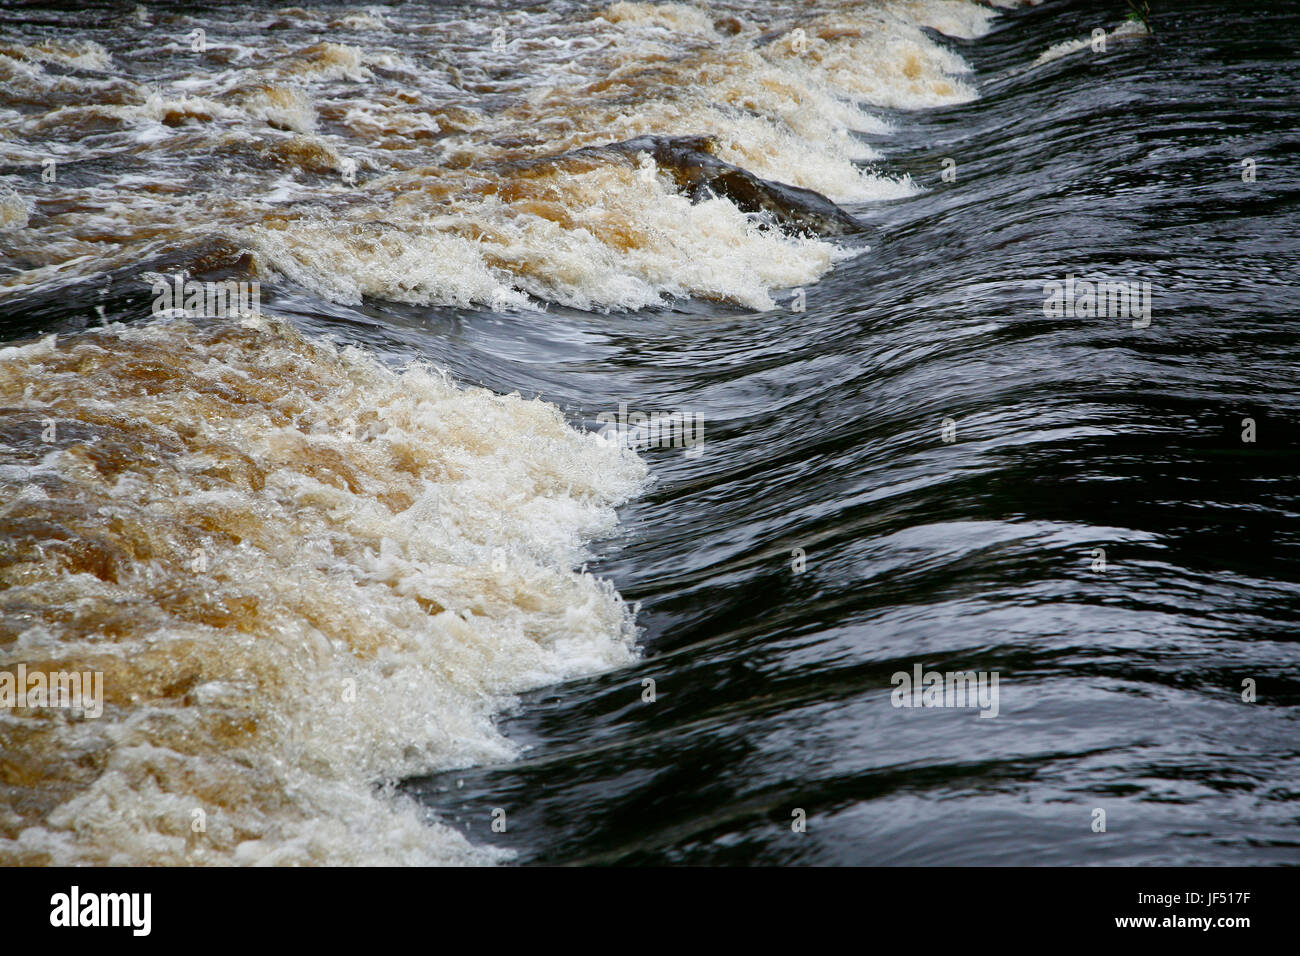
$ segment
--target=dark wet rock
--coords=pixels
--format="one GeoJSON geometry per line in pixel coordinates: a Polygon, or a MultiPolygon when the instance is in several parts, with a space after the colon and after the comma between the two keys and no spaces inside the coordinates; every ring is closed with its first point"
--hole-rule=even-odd
{"type": "Polygon", "coordinates": [[[862,224],[822,194],[812,190],[761,178],[746,170],[718,158],[713,153],[717,140],[709,136],[669,137],[648,135],[599,148],[625,155],[634,160],[643,151],[652,157],[659,168],[673,177],[679,189],[695,203],[711,195],[727,198],[743,211],[767,214],[784,228],[824,235],[844,235],[862,231],[862,224]]]}
{"type": "Polygon", "coordinates": [[[671,176],[679,190],[694,203],[715,196],[728,199],[744,212],[766,215],[778,225],[791,231],[826,236],[847,235],[864,231],[864,225],[825,196],[813,190],[761,178],[745,169],[718,158],[713,152],[717,147],[716,138],[709,136],[667,136],[648,135],[602,146],[582,147],[562,154],[501,161],[487,165],[488,170],[526,176],[557,166],[607,161],[612,153],[634,164],[643,151],[653,158],[659,170],[671,176]]]}

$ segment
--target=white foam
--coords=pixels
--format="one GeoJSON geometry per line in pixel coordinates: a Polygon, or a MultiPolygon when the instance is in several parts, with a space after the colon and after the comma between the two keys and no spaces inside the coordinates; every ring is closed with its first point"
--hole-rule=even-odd
{"type": "Polygon", "coordinates": [[[0,189],[0,231],[23,229],[28,225],[30,215],[35,207],[32,201],[12,191],[0,189]]]}
{"type": "MultiPolygon", "coordinates": [[[[1094,40],[1090,37],[1066,41],[1051,46],[1036,58],[1033,65],[1038,66],[1061,58],[1082,50],[1091,48],[1094,40]]],[[[1107,42],[1116,39],[1148,35],[1148,31],[1145,25],[1137,21],[1127,20],[1122,24],[1104,35],[1107,42]]]]}
{"type": "MultiPolygon", "coordinates": [[[[738,11],[692,4],[617,2],[586,18],[562,9],[505,10],[497,17],[410,22],[398,8],[364,8],[331,15],[288,7],[272,16],[303,28],[271,33],[263,44],[239,44],[232,23],[207,23],[221,66],[198,59],[193,72],[153,89],[122,75],[108,100],[23,117],[4,137],[4,155],[106,159],[127,148],[158,173],[159,184],[126,183],[108,201],[98,184],[77,190],[98,225],[96,242],[73,238],[63,215],[22,234],[18,251],[30,270],[0,280],[11,289],[72,272],[66,263],[120,265],[167,238],[174,244],[214,231],[250,244],[261,267],[344,303],[371,296],[415,303],[527,307],[545,300],[592,309],[634,308],[683,296],[714,298],[758,309],[771,308],[775,289],[817,281],[839,255],[834,244],[786,237],[759,230],[727,202],[689,209],[661,186],[649,189],[614,170],[583,172],[589,181],[536,190],[525,171],[513,185],[492,169],[502,160],[533,159],[648,134],[714,136],[719,157],[769,179],[819,191],[838,203],[901,199],[919,189],[907,175],[890,175],[887,151],[875,144],[892,130],[876,108],[919,109],[969,101],[977,96],[966,62],[922,26],[969,39],[987,31],[992,9],[966,0],[890,0],[825,8],[777,5],[738,11]],[[308,33],[332,25],[350,42],[318,42],[308,33]],[[468,91],[497,91],[504,100],[484,109],[468,91]],[[54,131],[83,130],[81,138],[53,144],[54,131]]],[[[62,56],[97,58],[94,46],[64,50],[62,56]]],[[[39,68],[41,61],[10,57],[16,70],[39,68]]],[[[176,30],[204,25],[182,16],[176,30]]]]}
{"type": "Polygon", "coordinates": [[[366,295],[417,304],[528,308],[531,297],[584,309],[633,309],[661,303],[665,298],[694,296],[736,302],[758,310],[774,308],[771,290],[813,282],[831,268],[836,248],[830,242],[786,235],[758,227],[726,199],[692,203],[658,179],[612,163],[586,172],[564,174],[554,188],[557,201],[507,204],[491,199],[461,205],[449,214],[431,215],[416,192],[403,195],[387,209],[384,224],[300,219],[283,228],[249,230],[249,238],[260,265],[339,302],[357,303],[366,295]],[[476,239],[454,233],[472,222],[476,239]]]}
{"type": "Polygon", "coordinates": [[[88,547],[126,548],[108,579],[48,558],[40,565],[5,563],[0,605],[32,603],[53,612],[28,626],[4,656],[77,662],[105,673],[107,708],[99,720],[52,722],[18,710],[0,714],[0,728],[27,773],[63,779],[70,792],[36,820],[9,808],[0,822],[0,860],[60,863],[472,863],[497,858],[373,786],[408,775],[510,757],[516,752],[492,721],[517,692],[634,660],[632,614],[609,585],[572,569],[586,558],[585,542],[615,530],[614,505],[639,492],[646,470],[632,452],[571,429],[551,405],[457,387],[431,368],[390,371],[357,350],[308,343],[281,323],[258,317],[236,333],[201,333],[183,323],[159,321],[0,351],[0,394],[11,407],[57,408],[62,423],[115,421],[151,452],[109,478],[88,467],[74,440],[56,457],[65,536],[88,547]],[[130,370],[165,361],[174,388],[136,390],[130,370]],[[95,753],[97,771],[87,777],[65,763],[68,753],[95,753]],[[95,613],[115,622],[107,634],[94,632],[95,613]],[[191,829],[196,808],[205,812],[206,833],[191,829]],[[191,564],[194,545],[205,555],[201,570],[191,564]],[[147,553],[126,557],[146,538],[147,553]]]}
{"type": "Polygon", "coordinates": [[[82,70],[107,71],[113,67],[112,55],[97,42],[87,40],[61,41],[48,39],[32,45],[17,44],[11,45],[0,45],[0,53],[37,64],[53,63],[82,70]]]}

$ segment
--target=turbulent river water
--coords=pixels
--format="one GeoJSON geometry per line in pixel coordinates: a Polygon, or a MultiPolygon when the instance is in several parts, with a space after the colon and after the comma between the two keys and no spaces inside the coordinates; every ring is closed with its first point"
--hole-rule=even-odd
{"type": "Polygon", "coordinates": [[[5,673],[100,672],[103,712],[9,702],[0,715],[0,861],[7,863],[1300,864],[1300,442],[1298,435],[1300,7],[1285,1],[1155,3],[1146,29],[1119,3],[859,2],[313,4],[7,4],[0,19],[0,658],[5,673]],[[897,673],[995,676],[996,707],[898,707],[897,673]],[[248,314],[182,316],[163,292],[186,280],[260,283],[248,314]],[[1088,299],[1089,283],[1122,283],[1126,295],[1088,299]],[[636,416],[663,416],[656,432],[619,427],[636,416]]]}

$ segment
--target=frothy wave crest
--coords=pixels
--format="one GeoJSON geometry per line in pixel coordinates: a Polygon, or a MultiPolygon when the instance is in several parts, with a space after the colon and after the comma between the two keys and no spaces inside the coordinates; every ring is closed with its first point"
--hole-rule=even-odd
{"type": "Polygon", "coordinates": [[[634,658],[632,614],[609,585],[578,571],[586,541],[615,531],[614,506],[638,492],[647,472],[632,452],[570,428],[552,405],[455,386],[430,368],[389,369],[356,349],[309,341],[280,321],[260,317],[236,324],[162,322],[104,330],[0,350],[0,471],[4,534],[0,557],[0,647],[5,669],[102,671],[106,701],[99,720],[33,707],[0,711],[0,779],[9,796],[0,806],[0,860],[23,864],[481,862],[492,857],[375,788],[404,775],[510,757],[515,750],[491,722],[518,691],[627,663],[634,658]],[[202,811],[207,833],[195,838],[195,811],[202,811]]]}

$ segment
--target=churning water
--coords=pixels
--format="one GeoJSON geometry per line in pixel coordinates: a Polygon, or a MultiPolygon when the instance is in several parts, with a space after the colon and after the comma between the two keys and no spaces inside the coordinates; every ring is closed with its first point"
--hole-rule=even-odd
{"type": "Polygon", "coordinates": [[[434,3],[276,8],[238,4],[9,4],[0,16],[0,648],[5,673],[101,672],[103,715],[15,700],[0,711],[0,860],[7,863],[1300,863],[1300,559],[1297,341],[1300,183],[1300,9],[1288,1],[1156,3],[1147,29],[1118,3],[891,0],[729,3],[434,3]],[[995,707],[900,707],[899,673],[996,678],[995,707]],[[186,282],[258,282],[253,307],[184,316],[186,282]]]}

